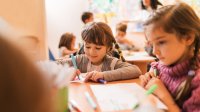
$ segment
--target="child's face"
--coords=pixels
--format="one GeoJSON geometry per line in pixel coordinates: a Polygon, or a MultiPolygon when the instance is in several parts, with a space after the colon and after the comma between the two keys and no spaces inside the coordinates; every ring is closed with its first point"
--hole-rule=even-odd
{"type": "Polygon", "coordinates": [[[94,16],[93,15],[85,21],[87,23],[95,21],[94,20],[94,16]]]}
{"type": "Polygon", "coordinates": [[[72,39],[71,45],[71,49],[74,50],[75,48],[75,40],[77,39],[73,38],[75,39],[72,39]]]}
{"type": "Polygon", "coordinates": [[[123,38],[126,34],[126,33],[118,30],[116,33],[116,37],[121,38],[123,38]]]}
{"type": "Polygon", "coordinates": [[[146,6],[150,6],[151,1],[149,0],[142,0],[143,4],[146,6]]]}
{"type": "Polygon", "coordinates": [[[102,46],[91,43],[88,43],[84,42],[84,49],[85,53],[88,58],[92,63],[93,64],[98,65],[102,63],[103,59],[107,52],[107,47],[106,46],[102,46]]]}
{"type": "Polygon", "coordinates": [[[94,20],[94,16],[93,15],[89,18],[88,22],[93,22],[94,20]]]}
{"type": "Polygon", "coordinates": [[[188,41],[185,39],[178,39],[177,35],[173,33],[167,33],[161,28],[157,28],[154,30],[153,25],[148,25],[150,26],[147,26],[145,33],[148,41],[153,45],[153,54],[159,59],[161,63],[165,65],[169,65],[181,62],[185,60],[189,57],[190,54],[188,49],[189,49],[188,41]]]}

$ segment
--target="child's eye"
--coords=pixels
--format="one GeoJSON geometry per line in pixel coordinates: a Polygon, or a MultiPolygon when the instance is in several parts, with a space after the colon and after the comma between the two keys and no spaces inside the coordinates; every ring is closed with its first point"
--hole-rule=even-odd
{"type": "Polygon", "coordinates": [[[86,46],[87,49],[90,49],[90,47],[86,46]]]}
{"type": "Polygon", "coordinates": [[[97,48],[95,49],[100,50],[102,48],[97,48]]]}
{"type": "Polygon", "coordinates": [[[159,40],[158,45],[162,45],[166,43],[166,41],[160,41],[159,40]]]}

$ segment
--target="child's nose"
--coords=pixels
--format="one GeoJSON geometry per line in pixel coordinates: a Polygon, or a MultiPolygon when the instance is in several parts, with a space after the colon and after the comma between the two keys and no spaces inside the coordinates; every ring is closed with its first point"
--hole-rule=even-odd
{"type": "Polygon", "coordinates": [[[90,52],[91,55],[94,55],[98,52],[94,49],[91,49],[90,52]]]}
{"type": "Polygon", "coordinates": [[[151,52],[155,55],[158,55],[159,52],[157,47],[155,46],[153,46],[153,52],[151,52]]]}

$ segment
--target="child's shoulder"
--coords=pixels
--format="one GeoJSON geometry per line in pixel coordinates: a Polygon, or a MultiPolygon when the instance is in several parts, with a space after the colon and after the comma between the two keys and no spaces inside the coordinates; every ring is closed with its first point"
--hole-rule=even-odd
{"type": "Polygon", "coordinates": [[[198,57],[197,64],[198,68],[195,72],[196,75],[195,75],[194,79],[200,81],[200,54],[198,57]]]}
{"type": "Polygon", "coordinates": [[[105,61],[107,61],[118,60],[116,61],[121,60],[117,58],[109,55],[108,55],[105,56],[105,61]]]}
{"type": "Polygon", "coordinates": [[[195,73],[195,75],[194,79],[199,81],[198,82],[200,81],[200,68],[198,68],[195,73]]]}
{"type": "Polygon", "coordinates": [[[200,67],[199,69],[195,71],[195,75],[193,79],[192,80],[192,84],[193,88],[200,88],[200,82],[199,84],[200,80],[200,67]]]}
{"type": "Polygon", "coordinates": [[[200,80],[200,55],[198,55],[198,57],[196,61],[197,61],[196,64],[197,62],[197,67],[198,67],[196,71],[195,70],[195,75],[192,82],[194,82],[192,83],[196,85],[197,83],[200,87],[200,82],[199,84],[200,80]]]}
{"type": "Polygon", "coordinates": [[[80,55],[76,55],[76,58],[79,60],[88,60],[87,56],[84,54],[78,54],[80,55]]]}
{"type": "Polygon", "coordinates": [[[58,49],[63,50],[68,49],[64,46],[63,46],[58,49]]]}

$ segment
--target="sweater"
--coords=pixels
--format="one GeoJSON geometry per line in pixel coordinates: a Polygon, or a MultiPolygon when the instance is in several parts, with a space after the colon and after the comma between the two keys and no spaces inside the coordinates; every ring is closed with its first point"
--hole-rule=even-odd
{"type": "MultiPolygon", "coordinates": [[[[176,98],[178,88],[183,81],[187,79],[186,78],[190,69],[189,68],[189,61],[184,61],[186,62],[183,62],[173,66],[167,66],[160,64],[162,63],[157,62],[153,62],[151,65],[152,70],[154,68],[156,68],[159,72],[159,76],[161,80],[164,84],[168,90],[171,94],[174,99],[176,98]]],[[[180,107],[183,112],[200,112],[200,70],[199,68],[195,71],[195,75],[193,78],[191,82],[191,93],[186,100],[184,100],[182,105],[180,107]]]]}
{"type": "MultiPolygon", "coordinates": [[[[106,55],[103,60],[102,65],[101,71],[102,71],[104,79],[107,81],[111,81],[122,80],[128,79],[137,78],[142,74],[139,68],[135,65],[130,64],[126,62],[122,62],[122,61],[114,57],[113,57],[106,55]]],[[[76,60],[77,66],[81,73],[86,73],[88,69],[89,60],[85,54],[81,54],[83,55],[78,55],[76,56],[76,60]]],[[[72,61],[73,60],[70,59],[66,60],[60,61],[61,64],[63,64],[67,62],[70,66],[73,66],[72,61]]]]}

